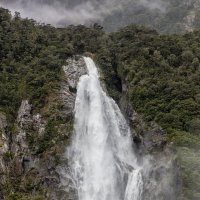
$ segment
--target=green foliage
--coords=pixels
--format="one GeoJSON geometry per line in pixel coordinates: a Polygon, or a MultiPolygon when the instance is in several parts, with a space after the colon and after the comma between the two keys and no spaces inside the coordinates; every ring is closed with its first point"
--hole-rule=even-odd
{"type": "Polygon", "coordinates": [[[120,98],[122,91],[128,102],[147,122],[155,121],[159,124],[168,132],[169,138],[169,142],[173,142],[174,146],[179,149],[178,159],[181,169],[184,187],[183,194],[187,199],[194,200],[199,199],[199,188],[200,182],[199,169],[200,163],[198,158],[200,146],[200,69],[199,61],[200,57],[200,32],[196,31],[192,33],[184,35],[160,36],[154,31],[149,30],[143,27],[133,26],[129,26],[115,33],[111,33],[109,45],[105,45],[96,55],[96,59],[103,73],[108,92],[117,100],[120,98]],[[120,87],[114,87],[116,80],[123,85],[120,87]],[[193,167],[193,171],[190,170],[190,166],[193,167]],[[115,81],[111,80],[113,76],[115,81]],[[111,94],[117,94],[116,96],[111,94]]]}
{"type": "MultiPolygon", "coordinates": [[[[110,77],[121,79],[121,81],[127,88],[125,89],[129,100],[138,113],[142,114],[147,121],[151,121],[153,120],[159,123],[163,128],[168,129],[172,128],[184,131],[190,131],[193,121],[200,118],[200,103],[199,101],[200,85],[199,79],[200,75],[199,54],[200,42],[199,44],[200,33],[196,32],[182,36],[175,35],[173,36],[160,36],[155,32],[144,28],[144,27],[131,26],[121,30],[121,31],[111,34],[112,42],[97,55],[97,60],[100,66],[103,70],[108,87],[114,82],[110,77]]],[[[118,88],[112,88],[116,90],[118,88]]]]}
{"type": "Polygon", "coordinates": [[[57,29],[49,25],[39,24],[33,20],[25,19],[21,19],[19,13],[12,18],[11,14],[7,9],[0,8],[0,86],[0,110],[6,113],[9,121],[13,122],[22,99],[29,99],[36,110],[43,108],[46,103],[47,105],[47,97],[51,94],[53,90],[59,87],[59,82],[61,79],[61,73],[62,65],[64,65],[67,57],[87,51],[93,52],[97,50],[98,46],[98,40],[100,43],[100,36],[104,33],[97,28],[97,24],[92,30],[83,26],[70,26],[69,28],[61,29],[57,29]]]}
{"type": "Polygon", "coordinates": [[[68,122],[57,119],[53,119],[51,117],[48,121],[47,125],[46,125],[44,134],[38,137],[33,138],[36,140],[34,142],[35,146],[33,147],[33,151],[35,151],[35,154],[41,154],[48,150],[49,150],[53,147],[58,143],[63,141],[67,141],[69,138],[69,133],[71,133],[73,129],[72,125],[72,121],[70,119],[68,122]],[[64,130],[60,130],[59,125],[61,125],[62,123],[62,129],[64,130]]]}
{"type": "Polygon", "coordinates": [[[12,193],[14,194],[10,194],[5,200],[45,200],[47,199],[43,196],[34,196],[36,197],[32,196],[25,196],[24,194],[18,193],[12,193]]]}
{"type": "MultiPolygon", "coordinates": [[[[148,122],[155,121],[163,127],[169,134],[169,141],[180,148],[180,155],[179,160],[185,177],[184,180],[185,195],[190,199],[199,199],[199,173],[198,169],[194,167],[194,171],[190,173],[189,166],[190,161],[195,167],[200,160],[195,160],[199,154],[194,151],[200,148],[200,37],[200,31],[197,31],[183,35],[173,35],[169,36],[159,35],[156,31],[150,30],[141,26],[131,26],[124,28],[117,32],[107,34],[103,32],[101,26],[95,25],[91,28],[81,26],[70,26],[66,28],[55,28],[48,25],[38,24],[34,20],[22,19],[17,15],[12,18],[10,12],[4,9],[0,9],[0,111],[5,112],[10,122],[13,122],[22,99],[29,99],[35,110],[42,109],[48,102],[48,97],[57,89],[62,78],[61,66],[65,64],[65,60],[70,56],[77,54],[82,54],[87,53],[93,56],[97,63],[102,74],[102,78],[106,84],[108,92],[115,100],[119,101],[122,94],[130,105],[148,122]]],[[[57,119],[49,118],[44,135],[40,136],[30,133],[27,137],[30,146],[34,149],[36,154],[41,154],[50,149],[62,138],[68,136],[59,136],[59,124],[63,124],[57,119]]],[[[15,199],[26,198],[17,193],[13,193],[9,198],[15,199]]],[[[4,159],[11,160],[10,155],[5,155],[4,159]]],[[[173,19],[175,10],[168,17],[173,19]]],[[[71,125],[67,125],[67,129],[71,129],[71,125]]]]}
{"type": "Polygon", "coordinates": [[[199,150],[200,144],[200,139],[199,135],[195,135],[188,132],[185,132],[173,130],[171,135],[170,133],[169,137],[170,141],[174,143],[176,146],[181,147],[185,147],[187,148],[199,150]]]}
{"type": "MultiPolygon", "coordinates": [[[[70,133],[72,132],[72,124],[71,119],[60,119],[55,113],[51,113],[45,106],[50,104],[51,98],[60,87],[60,83],[63,79],[63,75],[62,66],[66,64],[66,59],[72,55],[81,54],[88,52],[94,53],[99,49],[101,42],[101,38],[104,34],[101,27],[96,24],[93,28],[87,28],[83,26],[70,26],[67,28],[55,28],[49,25],[39,24],[33,20],[29,19],[21,19],[19,12],[12,17],[10,12],[6,9],[0,8],[0,112],[5,113],[9,123],[8,130],[11,138],[16,132],[16,116],[22,100],[28,99],[32,106],[32,113],[41,112],[45,112],[48,123],[46,124],[44,135],[39,135],[32,125],[27,127],[26,136],[30,151],[37,156],[44,157],[50,154],[55,157],[55,166],[60,162],[58,157],[61,153],[61,143],[68,142],[70,133]]],[[[8,163],[8,171],[6,175],[6,181],[3,187],[3,193],[7,200],[42,200],[47,199],[42,196],[32,196],[32,194],[40,194],[40,191],[45,193],[44,188],[46,186],[35,185],[33,180],[34,176],[27,177],[31,174],[28,172],[24,180],[22,175],[17,176],[11,165],[13,156],[9,151],[3,155],[4,162],[8,163]]],[[[2,145],[1,140],[0,134],[0,145],[2,145]]]]}
{"type": "Polygon", "coordinates": [[[199,169],[200,163],[200,153],[199,149],[197,150],[196,150],[189,148],[183,147],[178,149],[178,160],[180,164],[181,162],[181,168],[183,183],[183,190],[187,197],[192,200],[198,200],[200,197],[199,189],[200,187],[200,167],[199,169]]]}
{"type": "Polygon", "coordinates": [[[10,121],[14,118],[22,98],[29,98],[34,105],[39,108],[44,105],[46,96],[50,92],[50,88],[55,87],[59,77],[60,65],[64,62],[59,57],[59,53],[53,45],[53,39],[51,33],[54,28],[50,27],[43,27],[38,25],[32,20],[25,19],[21,20],[19,16],[12,19],[8,10],[1,9],[0,11],[1,15],[6,15],[4,16],[0,25],[1,32],[0,33],[1,42],[0,63],[0,109],[6,112],[10,121]],[[8,24],[5,29],[4,24],[8,24]]]}
{"type": "Polygon", "coordinates": [[[8,162],[12,160],[13,156],[11,152],[9,151],[8,151],[3,154],[3,158],[1,159],[4,159],[5,162],[8,162]]]}
{"type": "Polygon", "coordinates": [[[56,123],[54,120],[50,119],[47,124],[45,128],[45,131],[43,136],[39,139],[38,144],[38,149],[36,153],[37,154],[43,153],[45,150],[50,149],[53,145],[53,140],[54,138],[57,134],[56,123]]]}

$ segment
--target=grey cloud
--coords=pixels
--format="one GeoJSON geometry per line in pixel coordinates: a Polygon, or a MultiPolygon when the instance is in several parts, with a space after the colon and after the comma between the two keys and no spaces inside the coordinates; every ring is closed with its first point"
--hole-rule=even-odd
{"type": "MultiPolygon", "coordinates": [[[[52,24],[58,26],[62,24],[84,24],[90,21],[101,20],[106,16],[111,14],[112,12],[123,8],[123,4],[135,1],[136,0],[102,0],[98,1],[80,0],[75,1],[69,0],[56,0],[58,1],[48,0],[10,0],[12,1],[5,0],[2,2],[0,2],[0,6],[10,9],[13,14],[16,11],[20,12],[22,17],[32,18],[38,21],[52,24]]],[[[163,0],[139,0],[142,5],[147,6],[152,9],[156,8],[160,9],[164,8],[163,0]]]]}
{"type": "Polygon", "coordinates": [[[140,2],[142,5],[151,9],[158,9],[162,11],[166,11],[165,10],[169,3],[169,0],[167,3],[167,0],[166,1],[162,0],[140,0],[140,2]]]}

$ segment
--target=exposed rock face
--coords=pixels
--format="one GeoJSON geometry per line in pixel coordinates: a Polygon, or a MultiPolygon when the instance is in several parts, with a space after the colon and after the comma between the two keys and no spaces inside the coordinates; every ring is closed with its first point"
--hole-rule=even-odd
{"type": "Polygon", "coordinates": [[[4,172],[6,171],[7,167],[5,159],[6,153],[8,152],[9,148],[9,134],[7,122],[6,117],[3,113],[0,113],[0,173],[1,177],[0,186],[0,199],[3,199],[3,195],[1,185],[1,183],[4,183],[6,179],[5,175],[4,177],[4,172]]]}
{"type": "MultiPolygon", "coordinates": [[[[6,117],[3,113],[0,113],[0,154],[2,157],[2,154],[8,151],[9,147],[9,134],[8,130],[6,117]]],[[[3,161],[1,160],[0,160],[1,163],[3,161]]]]}
{"type": "Polygon", "coordinates": [[[23,100],[19,109],[17,118],[16,123],[16,133],[12,133],[12,143],[10,149],[14,159],[13,160],[14,164],[13,165],[16,169],[16,173],[20,176],[22,176],[29,172],[31,169],[36,168],[38,164],[37,162],[38,158],[34,156],[34,153],[30,147],[29,140],[28,142],[28,137],[35,137],[32,135],[35,131],[37,136],[38,135],[44,133],[44,128],[46,124],[46,121],[41,119],[41,118],[40,114],[33,115],[32,112],[32,107],[29,103],[28,100],[23,100]]]}
{"type": "Polygon", "coordinates": [[[81,58],[77,57],[75,57],[67,60],[68,65],[63,67],[64,70],[67,77],[67,82],[70,90],[71,89],[73,91],[75,90],[76,92],[77,85],[79,81],[79,78],[83,75],[87,73],[87,71],[84,60],[81,56],[81,58]]]}
{"type": "MultiPolygon", "coordinates": [[[[74,57],[67,60],[67,66],[64,66],[63,69],[65,73],[67,80],[62,84],[62,88],[60,92],[60,95],[64,103],[63,107],[65,112],[64,114],[62,110],[63,117],[64,116],[69,116],[73,117],[74,111],[75,102],[77,86],[79,81],[79,79],[82,75],[87,74],[87,68],[83,58],[78,56],[74,56],[74,57]]],[[[57,199],[70,200],[76,200],[77,198],[76,190],[74,189],[73,184],[69,175],[70,174],[68,169],[67,162],[63,157],[63,164],[57,167],[57,172],[58,170],[61,174],[62,180],[61,178],[60,188],[62,191],[61,196],[57,199]]]]}
{"type": "MultiPolygon", "coordinates": [[[[65,73],[66,79],[61,83],[61,87],[49,102],[45,109],[46,116],[41,115],[44,113],[36,113],[28,100],[23,100],[19,109],[15,125],[13,131],[9,130],[5,114],[0,112],[0,175],[2,174],[0,181],[0,200],[4,197],[2,186],[6,180],[20,178],[21,182],[19,188],[24,192],[29,184],[33,188],[32,195],[39,195],[38,191],[42,191],[42,195],[44,195],[44,199],[55,200],[76,200],[76,193],[69,176],[65,176],[68,171],[67,164],[67,160],[63,160],[61,156],[64,152],[67,145],[70,140],[70,136],[72,132],[72,124],[77,85],[80,77],[87,73],[85,62],[82,57],[76,56],[67,60],[67,65],[63,67],[65,73]],[[57,122],[55,127],[57,132],[51,141],[51,146],[43,152],[38,153],[39,143],[46,139],[44,136],[48,130],[49,120],[53,118],[57,122]],[[33,142],[33,138],[40,138],[33,142]]],[[[166,134],[159,125],[153,122],[148,126],[129,104],[127,94],[127,86],[123,84],[123,91],[120,106],[122,111],[126,117],[132,129],[133,139],[136,145],[136,150],[138,153],[138,157],[145,157],[140,161],[147,165],[145,173],[147,180],[145,181],[146,193],[144,200],[154,199],[160,195],[159,193],[165,186],[167,182],[164,176],[168,177],[172,175],[171,169],[176,175],[176,166],[175,157],[172,151],[166,144],[166,134]],[[158,181],[161,187],[157,190],[156,189],[158,181]],[[156,195],[153,191],[158,191],[156,195]]],[[[171,191],[167,190],[165,192],[167,197],[171,191]]],[[[173,187],[175,180],[172,180],[171,187],[173,187]]],[[[166,199],[165,196],[160,196],[160,199],[166,199]]],[[[171,200],[173,200],[175,194],[172,194],[171,200]]]]}
{"type": "Polygon", "coordinates": [[[181,186],[181,182],[178,170],[176,159],[176,152],[168,145],[167,140],[167,134],[157,123],[153,122],[149,124],[145,123],[141,116],[137,114],[132,106],[129,102],[128,93],[128,86],[124,83],[122,83],[122,96],[120,101],[120,105],[121,109],[126,117],[132,130],[133,140],[135,144],[138,157],[143,166],[144,184],[145,190],[143,200],[155,200],[159,199],[168,200],[177,200],[178,193],[181,186]]]}
{"type": "Polygon", "coordinates": [[[76,90],[79,79],[81,76],[87,73],[86,66],[83,58],[78,56],[74,56],[73,58],[69,58],[67,61],[67,65],[63,67],[66,77],[66,80],[63,84],[62,82],[62,87],[59,93],[59,95],[63,102],[63,108],[61,111],[63,116],[68,116],[72,114],[73,114],[74,107],[76,95],[76,90]]]}
{"type": "Polygon", "coordinates": [[[150,126],[150,130],[148,130],[144,136],[144,142],[145,146],[149,153],[150,152],[161,152],[165,149],[167,142],[167,137],[166,133],[157,123],[153,122],[151,122],[150,126]]]}
{"type": "Polygon", "coordinates": [[[44,112],[48,116],[43,116],[39,113],[35,113],[33,106],[29,102],[28,100],[23,100],[19,109],[17,118],[13,130],[9,131],[5,115],[0,112],[0,174],[6,174],[1,176],[0,183],[0,199],[4,199],[4,195],[2,187],[5,180],[9,180],[13,179],[20,180],[20,184],[17,190],[26,191],[31,185],[32,190],[31,195],[37,196],[43,194],[44,199],[55,200],[74,200],[74,191],[69,189],[67,192],[64,187],[70,188],[67,184],[65,186],[61,184],[59,167],[63,166],[67,166],[66,161],[62,161],[60,157],[63,154],[70,135],[72,131],[72,123],[77,84],[80,76],[87,73],[85,64],[83,58],[76,56],[67,60],[67,66],[62,67],[65,73],[66,79],[61,85],[61,88],[56,93],[54,98],[49,100],[44,112]],[[39,151],[42,146],[46,144],[42,141],[49,135],[49,125],[51,128],[51,122],[52,120],[56,121],[56,125],[54,128],[57,132],[50,142],[51,145],[43,152],[39,151]]]}
{"type": "Polygon", "coordinates": [[[29,132],[29,129],[32,123],[31,109],[31,105],[28,102],[28,100],[26,100],[22,101],[22,102],[18,112],[17,123],[17,132],[16,137],[13,137],[13,138],[15,142],[13,145],[13,152],[16,154],[23,152],[23,153],[28,154],[29,148],[27,143],[27,139],[26,135],[28,130],[29,132]]]}
{"type": "Polygon", "coordinates": [[[161,151],[161,152],[165,149],[167,142],[167,134],[157,123],[153,122],[147,125],[139,114],[137,114],[132,106],[129,101],[128,92],[128,86],[122,80],[122,95],[119,103],[122,111],[126,117],[132,130],[133,138],[137,146],[142,148],[142,152],[150,152],[161,151]]]}

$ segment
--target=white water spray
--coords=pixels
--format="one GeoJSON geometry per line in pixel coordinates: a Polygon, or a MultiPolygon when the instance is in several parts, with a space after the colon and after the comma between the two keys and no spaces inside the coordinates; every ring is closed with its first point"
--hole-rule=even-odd
{"type": "Polygon", "coordinates": [[[115,102],[105,94],[100,84],[98,72],[96,67],[92,59],[85,57],[84,59],[88,70],[88,74],[81,77],[79,81],[75,106],[75,123],[74,127],[75,131],[71,146],[68,151],[69,155],[70,168],[75,186],[77,190],[78,200],[142,200],[143,181],[139,166],[133,150],[133,144],[131,139],[130,130],[120,110],[115,102]]]}

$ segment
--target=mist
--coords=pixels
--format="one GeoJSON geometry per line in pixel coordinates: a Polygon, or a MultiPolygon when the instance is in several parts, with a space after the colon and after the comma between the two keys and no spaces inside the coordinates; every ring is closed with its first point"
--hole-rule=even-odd
{"type": "Polygon", "coordinates": [[[0,2],[0,6],[6,8],[10,10],[13,15],[15,11],[20,12],[22,18],[31,18],[37,20],[38,22],[42,22],[54,25],[55,26],[60,26],[72,24],[84,24],[95,21],[99,21],[103,20],[106,16],[110,15],[114,12],[124,8],[123,7],[124,5],[130,3],[139,3],[143,6],[147,7],[150,9],[160,9],[161,11],[165,10],[166,4],[163,0],[120,0],[92,0],[94,1],[86,0],[54,0],[50,1],[44,0],[34,0],[36,1],[30,0],[3,0],[0,2]]]}

